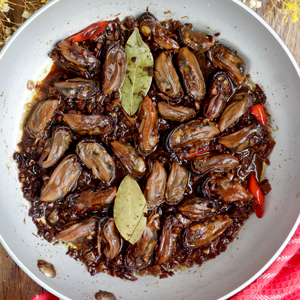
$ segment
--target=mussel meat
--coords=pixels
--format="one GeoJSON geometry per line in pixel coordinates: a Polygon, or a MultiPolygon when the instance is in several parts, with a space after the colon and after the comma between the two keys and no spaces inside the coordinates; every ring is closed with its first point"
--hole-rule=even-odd
{"type": "Polygon", "coordinates": [[[114,153],[121,161],[124,167],[127,171],[127,172],[133,176],[139,177],[143,175],[146,171],[146,164],[143,158],[139,156],[138,155],[134,148],[130,144],[117,141],[114,141],[110,143],[111,148],[114,153]]]}
{"type": "Polygon", "coordinates": [[[120,236],[120,234],[117,229],[113,218],[108,218],[108,219],[102,222],[101,222],[99,231],[97,237],[97,243],[98,253],[100,256],[102,252],[108,259],[113,259],[116,257],[120,250],[122,245],[122,240],[120,236]]]}
{"type": "Polygon", "coordinates": [[[74,206],[73,206],[75,210],[79,211],[85,209],[95,209],[93,208],[102,209],[108,207],[114,200],[116,196],[117,192],[117,188],[115,187],[108,187],[104,189],[101,189],[98,188],[95,190],[91,188],[85,189],[87,190],[80,191],[78,196],[73,200],[74,206]]]}
{"type": "Polygon", "coordinates": [[[176,71],[172,63],[171,57],[167,53],[163,52],[159,54],[155,61],[155,65],[154,76],[156,83],[158,87],[163,93],[169,97],[171,101],[180,99],[183,95],[183,91],[176,71]]]}
{"type": "Polygon", "coordinates": [[[38,139],[41,139],[47,126],[51,121],[58,106],[59,105],[58,100],[54,100],[50,99],[49,100],[39,101],[33,108],[26,123],[25,130],[29,133],[31,137],[38,139]]]}
{"type": "Polygon", "coordinates": [[[233,51],[223,45],[219,44],[211,48],[208,52],[208,57],[212,63],[214,67],[222,70],[228,73],[228,74],[235,84],[242,84],[245,79],[246,75],[246,69],[244,61],[233,51]]]}
{"type": "Polygon", "coordinates": [[[55,169],[51,175],[49,180],[43,188],[42,187],[40,198],[41,201],[49,202],[53,202],[64,198],[68,193],[72,191],[76,188],[78,179],[82,171],[82,167],[77,156],[71,154],[66,157],[55,169]]]}
{"type": "Polygon", "coordinates": [[[40,162],[41,167],[46,168],[48,168],[54,166],[61,159],[65,152],[69,147],[69,145],[72,139],[72,136],[70,130],[66,127],[59,127],[55,130],[54,137],[50,140],[49,140],[48,144],[45,148],[44,152],[41,156],[42,160],[40,162]],[[45,160],[43,159],[48,158],[45,160]]]}
{"type": "Polygon", "coordinates": [[[157,264],[163,264],[169,260],[172,256],[176,248],[176,245],[177,239],[181,231],[183,226],[182,225],[174,216],[169,216],[164,222],[162,229],[162,232],[160,236],[160,241],[157,256],[157,264]]]}
{"type": "Polygon", "coordinates": [[[171,149],[181,149],[185,147],[190,147],[196,144],[210,141],[213,137],[219,134],[219,130],[214,123],[207,120],[197,119],[184,124],[180,125],[173,130],[169,135],[167,139],[167,146],[171,149]]]}
{"type": "Polygon", "coordinates": [[[195,30],[186,24],[179,28],[179,35],[183,43],[190,48],[195,51],[204,52],[208,51],[214,44],[214,40],[213,36],[204,34],[200,32],[195,30]]]}
{"type": "Polygon", "coordinates": [[[233,125],[239,120],[242,115],[246,113],[248,109],[252,104],[254,100],[254,98],[253,93],[245,92],[240,92],[242,93],[235,94],[233,97],[232,101],[227,105],[222,114],[219,120],[219,128],[221,132],[225,131],[228,128],[232,125],[233,125]]]}
{"type": "Polygon", "coordinates": [[[138,145],[139,152],[143,155],[148,155],[154,151],[159,141],[158,124],[158,120],[157,111],[155,106],[153,102],[150,98],[146,96],[140,104],[138,113],[137,115],[141,122],[138,131],[139,132],[138,145]]]}
{"type": "Polygon", "coordinates": [[[145,227],[141,237],[136,243],[130,246],[125,256],[124,260],[125,268],[129,270],[141,269],[145,267],[150,264],[153,260],[153,254],[158,241],[158,236],[157,232],[159,228],[155,223],[157,218],[158,216],[154,215],[150,219],[145,227]]]}
{"type": "Polygon", "coordinates": [[[81,222],[76,223],[57,233],[55,234],[56,238],[62,241],[69,242],[75,242],[83,238],[87,238],[96,234],[96,229],[97,219],[93,217],[90,218],[85,220],[81,222]]]}
{"type": "Polygon", "coordinates": [[[68,113],[63,115],[63,120],[71,129],[72,130],[81,135],[103,135],[111,132],[113,128],[113,123],[112,119],[106,116],[102,115],[92,115],[74,114],[68,113]]]}
{"type": "Polygon", "coordinates": [[[217,198],[225,202],[243,201],[247,201],[251,199],[251,198],[246,188],[241,180],[236,178],[231,178],[231,176],[217,176],[215,177],[211,177],[206,180],[203,185],[203,194],[208,198],[217,198]]]}
{"type": "Polygon", "coordinates": [[[199,65],[197,59],[191,50],[190,51],[187,47],[183,47],[179,49],[177,61],[178,61],[179,70],[181,74],[185,87],[187,94],[193,99],[199,101],[205,97],[206,89],[205,82],[199,65]]]}
{"type": "Polygon", "coordinates": [[[178,43],[173,39],[169,36],[171,32],[163,27],[153,14],[146,12],[140,17],[139,22],[139,30],[141,34],[142,35],[146,38],[151,39],[160,47],[167,50],[178,50],[180,47],[178,43]]]}
{"type": "Polygon", "coordinates": [[[208,98],[204,101],[203,108],[203,113],[204,117],[210,120],[217,118],[223,109],[228,100],[233,93],[233,88],[232,83],[228,75],[224,72],[220,71],[215,74],[212,79],[210,88],[208,92],[208,98]]]}
{"type": "Polygon", "coordinates": [[[189,178],[189,174],[187,170],[182,166],[180,166],[178,162],[174,161],[172,165],[171,171],[168,178],[165,196],[165,202],[170,205],[175,205],[177,204],[183,199],[184,195],[188,182],[189,178]]]}
{"type": "Polygon", "coordinates": [[[93,74],[98,73],[100,66],[100,62],[90,51],[75,43],[71,43],[65,40],[60,42],[59,42],[55,49],[50,56],[54,61],[66,69],[71,70],[83,74],[86,72],[93,74]]]}
{"type": "Polygon", "coordinates": [[[193,250],[201,247],[211,242],[220,236],[228,229],[233,220],[226,215],[217,215],[206,219],[202,222],[195,222],[188,226],[183,233],[182,238],[182,243],[185,248],[193,250]]]}
{"type": "Polygon", "coordinates": [[[144,192],[144,195],[147,202],[148,208],[153,208],[161,204],[164,200],[165,191],[167,178],[167,174],[163,166],[160,162],[156,161],[153,165],[151,173],[147,180],[144,192]]]}
{"type": "Polygon", "coordinates": [[[184,216],[192,218],[198,220],[214,215],[216,213],[216,209],[213,201],[210,200],[205,198],[193,197],[194,198],[187,199],[181,204],[179,205],[178,209],[184,216]]]}
{"type": "Polygon", "coordinates": [[[106,182],[110,182],[114,178],[115,174],[115,168],[116,170],[115,164],[113,158],[109,155],[104,147],[94,141],[90,141],[84,140],[77,144],[76,149],[77,154],[85,165],[92,170],[92,172],[97,178],[106,182]]]}
{"type": "Polygon", "coordinates": [[[76,98],[81,100],[85,100],[94,96],[99,92],[99,89],[95,81],[81,78],[74,78],[63,81],[61,81],[54,83],[54,87],[59,93],[68,98],[76,98]]]}
{"type": "Polygon", "coordinates": [[[191,162],[191,170],[197,174],[202,174],[202,175],[208,172],[222,172],[230,170],[234,168],[239,165],[239,160],[234,156],[233,155],[224,153],[225,154],[207,154],[198,156],[194,158],[191,162]]]}
{"type": "Polygon", "coordinates": [[[193,109],[185,106],[179,106],[171,105],[165,102],[158,102],[158,111],[162,118],[173,122],[178,122],[182,123],[194,118],[195,118],[197,112],[193,109]]]}
{"type": "Polygon", "coordinates": [[[248,126],[230,134],[223,136],[222,137],[218,139],[218,143],[221,144],[227,148],[231,149],[235,149],[237,151],[241,151],[247,148],[251,145],[252,146],[260,142],[265,135],[266,134],[264,126],[260,124],[254,124],[249,126],[248,126]]]}
{"type": "Polygon", "coordinates": [[[118,43],[112,43],[108,48],[106,54],[106,58],[105,58],[103,74],[104,78],[102,87],[102,91],[104,95],[109,94],[119,89],[123,83],[125,78],[126,72],[126,67],[127,63],[126,54],[124,48],[118,43]]]}

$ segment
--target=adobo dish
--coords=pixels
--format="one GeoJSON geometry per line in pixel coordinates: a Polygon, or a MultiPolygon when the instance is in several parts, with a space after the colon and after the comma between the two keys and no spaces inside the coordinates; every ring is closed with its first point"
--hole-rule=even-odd
{"type": "Polygon", "coordinates": [[[259,218],[263,217],[263,200],[271,189],[268,179],[264,178],[264,167],[270,164],[269,157],[275,143],[271,136],[270,117],[265,107],[266,96],[262,89],[250,79],[242,54],[223,45],[212,36],[198,30],[190,24],[174,20],[160,21],[148,11],[137,18],[130,17],[95,23],[78,33],[58,42],[48,55],[53,59],[52,69],[43,81],[35,83],[33,100],[25,120],[22,139],[14,156],[19,168],[19,176],[24,196],[30,203],[29,214],[37,227],[38,235],[52,243],[62,242],[68,246],[67,254],[84,263],[92,275],[102,272],[128,280],[136,280],[139,275],[152,275],[164,278],[173,275],[176,270],[201,264],[223,252],[252,213],[259,218]]]}

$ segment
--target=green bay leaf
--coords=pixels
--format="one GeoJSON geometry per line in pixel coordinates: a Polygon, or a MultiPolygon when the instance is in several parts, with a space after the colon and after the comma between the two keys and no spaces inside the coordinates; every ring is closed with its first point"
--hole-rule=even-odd
{"type": "Polygon", "coordinates": [[[125,50],[127,58],[127,69],[125,79],[120,91],[121,91],[121,103],[125,111],[131,116],[138,110],[140,102],[142,101],[143,97],[139,95],[141,91],[145,97],[151,85],[152,77],[148,73],[149,68],[153,68],[154,63],[152,54],[149,48],[143,41],[139,33],[138,27],[136,28],[127,41],[125,46],[125,50]]]}
{"type": "Polygon", "coordinates": [[[127,175],[122,181],[118,189],[116,197],[114,203],[114,207],[113,211],[114,219],[116,226],[123,238],[133,244],[138,241],[142,234],[146,225],[146,219],[145,215],[147,212],[147,205],[146,200],[138,184],[131,175],[127,175]]]}

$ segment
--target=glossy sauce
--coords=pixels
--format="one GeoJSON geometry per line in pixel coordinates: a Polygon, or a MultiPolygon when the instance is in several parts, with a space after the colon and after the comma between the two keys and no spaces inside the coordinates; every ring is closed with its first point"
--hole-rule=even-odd
{"type": "MultiPolygon", "coordinates": [[[[14,153],[14,158],[19,167],[19,179],[22,184],[22,190],[25,198],[32,203],[29,213],[37,227],[39,236],[43,237],[50,242],[55,242],[55,234],[73,223],[88,219],[93,216],[100,220],[104,217],[113,217],[113,205],[106,208],[95,210],[84,209],[79,211],[73,209],[74,200],[78,192],[87,188],[96,188],[104,189],[111,186],[118,187],[122,179],[127,175],[120,161],[111,150],[109,143],[116,140],[134,145],[138,135],[139,120],[132,124],[130,118],[126,117],[120,102],[120,96],[117,91],[105,96],[100,93],[91,99],[85,100],[75,99],[71,100],[63,97],[53,88],[53,84],[58,81],[78,77],[76,73],[67,71],[57,64],[53,64],[51,71],[43,81],[35,86],[36,95],[33,101],[38,101],[49,98],[59,99],[59,107],[53,120],[46,129],[44,137],[37,142],[24,130],[22,140],[19,146],[19,152],[14,153]],[[104,146],[115,162],[116,166],[115,177],[109,182],[100,181],[91,172],[82,162],[83,171],[79,178],[76,191],[70,193],[63,199],[52,203],[40,202],[40,192],[44,183],[50,176],[57,165],[47,169],[40,167],[38,163],[47,139],[51,137],[56,128],[65,125],[62,114],[76,112],[92,115],[97,114],[103,114],[111,118],[114,122],[113,131],[105,135],[83,136],[72,131],[72,141],[64,157],[70,154],[76,154],[75,149],[79,142],[86,139],[92,140],[104,146]],[[57,217],[57,223],[51,223],[48,217],[55,210],[57,217]],[[38,220],[45,216],[46,224],[38,220]]],[[[227,244],[233,240],[242,225],[253,211],[253,201],[239,201],[225,203],[216,199],[211,199],[215,202],[216,214],[228,215],[233,220],[231,225],[221,236],[204,246],[194,250],[188,250],[183,247],[179,237],[176,242],[176,248],[171,258],[161,266],[156,264],[157,246],[150,264],[141,270],[132,271],[125,268],[124,259],[129,243],[124,240],[120,253],[112,260],[98,254],[96,235],[88,240],[77,241],[76,248],[69,247],[67,254],[75,259],[84,262],[92,275],[102,272],[128,280],[136,280],[136,273],[142,275],[151,274],[163,278],[173,275],[175,266],[190,267],[215,257],[226,250],[227,244]]],[[[202,184],[210,174],[198,175],[190,171],[190,163],[187,157],[186,149],[175,152],[170,150],[167,145],[167,138],[169,134],[180,123],[174,123],[159,117],[158,121],[160,140],[155,151],[144,157],[148,169],[147,173],[137,181],[143,191],[154,162],[160,161],[169,175],[173,161],[177,161],[189,171],[189,180],[184,199],[194,196],[202,196],[202,184]]],[[[232,171],[233,176],[242,180],[247,187],[249,174],[255,170],[260,178],[262,170],[262,162],[268,163],[268,156],[275,144],[268,133],[253,149],[247,149],[233,154],[240,160],[239,166],[232,171]],[[257,151],[259,147],[263,148],[258,155],[257,151]]],[[[123,46],[137,24],[132,18],[127,18],[122,24],[128,27],[129,31],[122,31],[119,20],[110,21],[105,33],[93,41],[86,41],[81,44],[90,50],[103,63],[105,56],[105,48],[109,46],[112,41],[118,41],[123,46]]],[[[149,213],[159,213],[161,217],[161,227],[168,217],[177,215],[183,229],[187,226],[183,222],[191,222],[188,218],[178,215],[177,205],[168,205],[163,203],[149,213]]],[[[205,84],[209,88],[211,75],[216,72],[207,58],[205,52],[196,55],[205,80],[205,84]]],[[[228,149],[217,143],[217,138],[213,138],[210,142],[197,146],[198,151],[209,149],[213,152],[222,153],[231,153],[228,149]]],[[[249,112],[242,116],[239,122],[218,137],[244,127],[248,124],[254,124],[258,122],[249,112]]],[[[186,93],[179,104],[198,110],[196,118],[202,117],[202,112],[198,105],[186,93]]],[[[153,80],[148,96],[156,103],[162,100],[157,86],[153,80]]],[[[169,21],[162,24],[174,34],[174,40],[179,41],[177,34],[178,21],[169,21]]],[[[262,90],[256,85],[255,93],[261,104],[265,104],[265,96],[262,90]]],[[[162,51],[150,42],[146,41],[152,50],[154,58],[162,51]]],[[[234,87],[236,92],[242,90],[249,89],[250,81],[246,81],[243,85],[234,87]]],[[[92,76],[93,80],[102,83],[101,73],[92,76]]],[[[175,66],[176,51],[170,53],[175,66]]],[[[158,235],[162,234],[160,228],[158,235]]]]}

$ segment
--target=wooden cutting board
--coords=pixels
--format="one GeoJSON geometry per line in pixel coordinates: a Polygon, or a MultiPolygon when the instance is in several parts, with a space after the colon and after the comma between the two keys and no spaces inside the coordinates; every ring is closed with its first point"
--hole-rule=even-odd
{"type": "MultiPolygon", "coordinates": [[[[36,283],[19,268],[9,256],[0,243],[0,300],[29,300],[34,295],[38,293],[47,292],[36,283]]],[[[263,4],[261,8],[257,10],[257,13],[264,18],[279,35],[286,44],[294,56],[299,66],[300,64],[300,20],[296,23],[287,23],[283,21],[285,17],[274,9],[271,1],[263,0],[263,4]]],[[[21,11],[16,9],[13,14],[16,14],[16,19],[20,19],[21,11]]],[[[13,2],[19,2],[19,0],[10,0],[13,2]]]]}

